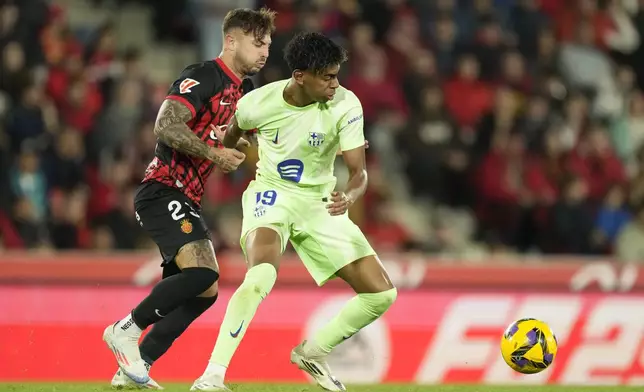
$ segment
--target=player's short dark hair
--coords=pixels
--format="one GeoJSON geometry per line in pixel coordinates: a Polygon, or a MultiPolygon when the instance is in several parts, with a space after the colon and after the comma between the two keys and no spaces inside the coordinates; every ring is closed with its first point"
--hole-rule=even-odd
{"type": "Polygon", "coordinates": [[[246,34],[252,33],[256,39],[260,40],[264,38],[265,35],[274,33],[275,29],[275,20],[276,12],[264,7],[260,10],[256,10],[244,8],[240,8],[229,11],[225,16],[222,28],[223,32],[227,34],[231,29],[239,28],[246,34]]]}
{"type": "Polygon", "coordinates": [[[339,65],[343,63],[347,60],[347,53],[345,49],[322,34],[313,32],[300,33],[293,37],[284,50],[284,58],[289,67],[292,72],[296,70],[305,71],[307,70],[317,74],[321,73],[330,66],[339,65]]]}

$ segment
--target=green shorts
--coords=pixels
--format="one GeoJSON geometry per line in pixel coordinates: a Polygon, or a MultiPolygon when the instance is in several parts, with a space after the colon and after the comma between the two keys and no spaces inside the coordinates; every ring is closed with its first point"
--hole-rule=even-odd
{"type": "Polygon", "coordinates": [[[310,195],[293,193],[293,191],[283,190],[267,184],[253,181],[244,193],[242,198],[243,222],[240,242],[242,249],[246,255],[245,242],[247,235],[255,229],[263,227],[275,230],[281,236],[281,251],[284,251],[289,240],[310,274],[319,286],[333,278],[338,270],[358,259],[375,254],[363,233],[349,218],[347,214],[339,216],[330,216],[326,208],[327,202],[322,201],[322,195],[314,193],[310,195]]]}

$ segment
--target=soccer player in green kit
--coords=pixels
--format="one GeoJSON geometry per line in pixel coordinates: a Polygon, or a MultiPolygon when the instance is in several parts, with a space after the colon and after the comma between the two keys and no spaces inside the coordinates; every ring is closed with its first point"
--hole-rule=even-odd
{"type": "Polygon", "coordinates": [[[382,264],[360,229],[348,218],[347,210],[365,191],[367,184],[362,106],[355,94],[339,85],[337,76],[341,65],[347,58],[345,50],[323,35],[316,33],[301,33],[292,39],[285,50],[285,58],[292,72],[291,78],[266,85],[249,93],[239,100],[236,112],[225,132],[219,129],[218,137],[226,147],[236,147],[245,131],[257,129],[259,156],[256,178],[243,194],[243,225],[240,242],[249,268],[244,280],[230,300],[209,365],[202,376],[194,384],[191,390],[214,391],[228,390],[224,384],[225,372],[258,307],[275,285],[280,258],[289,240],[318,286],[337,276],[345,281],[357,293],[332,320],[318,331],[312,340],[303,342],[292,350],[291,362],[312,376],[322,388],[332,391],[346,391],[345,386],[333,376],[325,358],[335,347],[384,314],[396,299],[397,292],[382,264]],[[333,175],[334,161],[340,148],[350,176],[345,192],[334,191],[336,179],[333,175]]]}

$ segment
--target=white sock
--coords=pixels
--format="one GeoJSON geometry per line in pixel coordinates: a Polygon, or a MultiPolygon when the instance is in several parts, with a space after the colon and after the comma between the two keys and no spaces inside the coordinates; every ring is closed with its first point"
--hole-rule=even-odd
{"type": "Polygon", "coordinates": [[[222,383],[225,378],[226,371],[227,369],[225,366],[221,365],[211,362],[209,362],[205,372],[205,374],[212,375],[214,375],[221,378],[222,383]]]}
{"type": "Polygon", "coordinates": [[[129,335],[138,336],[142,334],[142,330],[136,324],[133,319],[130,312],[126,317],[119,321],[114,330],[118,333],[124,333],[129,335]]]}

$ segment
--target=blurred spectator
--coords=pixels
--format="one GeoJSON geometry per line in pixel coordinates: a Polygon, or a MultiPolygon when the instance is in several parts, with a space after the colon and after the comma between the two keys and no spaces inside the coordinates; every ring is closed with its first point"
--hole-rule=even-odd
{"type": "Polygon", "coordinates": [[[426,87],[439,83],[439,77],[435,58],[431,52],[427,51],[420,51],[411,62],[409,71],[404,76],[402,84],[406,102],[409,104],[409,109],[414,112],[418,112],[422,110],[422,92],[426,87]]]}
{"type": "Polygon", "coordinates": [[[604,126],[599,123],[594,123],[577,148],[572,154],[570,160],[570,167],[571,171],[582,177],[588,185],[589,189],[589,196],[591,200],[596,201],[601,200],[613,184],[622,184],[626,178],[625,172],[622,164],[615,154],[610,144],[607,132],[604,126]]]}
{"type": "Polygon", "coordinates": [[[67,191],[57,191],[52,193],[50,197],[51,218],[49,225],[49,231],[52,244],[56,249],[66,249],[87,248],[89,244],[89,233],[87,224],[86,213],[87,193],[85,189],[80,186],[67,191]]]}
{"type": "Polygon", "coordinates": [[[53,146],[45,155],[44,165],[44,170],[47,175],[47,180],[49,188],[70,190],[75,188],[83,183],[85,174],[83,166],[85,162],[86,155],[84,142],[81,133],[72,128],[66,128],[60,132],[53,146]]]}
{"type": "Polygon", "coordinates": [[[46,178],[42,170],[40,162],[40,158],[35,150],[25,147],[17,158],[17,161],[10,173],[10,185],[15,195],[21,198],[19,209],[21,215],[26,217],[28,209],[28,214],[31,222],[37,223],[41,223],[45,220],[47,211],[47,185],[46,178]],[[23,204],[29,204],[29,206],[23,206],[23,204]]]}
{"type": "Polygon", "coordinates": [[[60,109],[62,120],[66,123],[86,134],[91,132],[95,124],[96,117],[100,112],[102,105],[102,97],[97,85],[93,82],[89,81],[86,76],[81,76],[74,79],[69,82],[66,94],[61,103],[60,109]]]}
{"type": "Polygon", "coordinates": [[[378,114],[385,110],[392,112],[400,116],[404,116],[408,113],[404,98],[404,94],[395,82],[387,78],[387,59],[383,50],[375,50],[369,54],[363,67],[357,72],[350,76],[347,82],[347,88],[351,89],[361,101],[364,113],[365,121],[372,122],[378,120],[378,114]]]}
{"type": "Polygon", "coordinates": [[[619,260],[626,263],[641,263],[644,259],[644,206],[638,206],[635,211],[634,218],[618,235],[616,242],[616,255],[619,260]]]}
{"type": "Polygon", "coordinates": [[[631,96],[624,114],[616,119],[613,123],[610,130],[611,139],[617,154],[628,167],[629,173],[633,174],[636,166],[636,159],[635,155],[644,145],[644,97],[640,91],[635,91],[631,96]]]}
{"type": "Polygon", "coordinates": [[[6,44],[2,50],[2,62],[0,68],[0,88],[8,94],[11,99],[18,100],[24,87],[30,83],[31,77],[26,67],[25,55],[23,48],[19,42],[14,41],[6,44]]]}
{"type": "Polygon", "coordinates": [[[611,188],[607,194],[603,203],[598,212],[595,223],[595,231],[593,235],[593,246],[605,253],[610,252],[613,243],[617,235],[621,230],[631,219],[630,213],[626,207],[625,200],[625,191],[622,186],[616,185],[611,188]]]}
{"type": "Polygon", "coordinates": [[[35,85],[30,85],[23,89],[20,99],[10,112],[7,123],[7,134],[11,141],[12,150],[20,150],[24,142],[30,140],[33,142],[46,136],[46,128],[45,115],[42,108],[44,98],[43,93],[39,87],[35,85]]]}
{"type": "Polygon", "coordinates": [[[538,0],[519,0],[513,6],[510,11],[510,15],[508,19],[509,26],[516,35],[517,46],[522,55],[529,61],[538,59],[540,33],[544,28],[548,26],[549,21],[544,12],[540,9],[538,0]]]}
{"type": "Polygon", "coordinates": [[[116,87],[116,93],[112,101],[103,111],[99,118],[94,131],[91,135],[92,148],[95,156],[103,154],[113,155],[130,138],[135,134],[143,114],[143,90],[139,84],[125,77],[116,87]]]}
{"type": "Polygon", "coordinates": [[[43,245],[46,233],[44,232],[35,207],[33,203],[26,197],[18,197],[14,203],[12,213],[13,217],[12,221],[12,225],[16,232],[20,237],[21,245],[27,248],[37,248],[43,245]]]}
{"type": "MultiPolygon", "coordinates": [[[[457,171],[465,172],[469,165],[469,160],[466,152],[457,153],[461,144],[457,126],[445,110],[442,92],[438,86],[429,86],[421,93],[421,106],[418,112],[409,122],[401,134],[399,148],[403,151],[406,158],[406,173],[411,183],[412,190],[415,195],[427,197],[443,203],[448,204],[458,198],[460,192],[462,188],[457,191],[451,189],[458,178],[457,171]]],[[[465,183],[467,187],[466,179],[462,179],[465,183]]]]}
{"type": "Polygon", "coordinates": [[[588,202],[588,187],[582,178],[578,177],[571,177],[562,185],[562,196],[558,201],[552,211],[552,226],[549,241],[553,246],[552,252],[559,253],[590,254],[592,251],[590,234],[591,235],[593,228],[593,221],[592,210],[588,202]]]}
{"type": "Polygon", "coordinates": [[[474,126],[478,120],[491,106],[493,92],[487,84],[479,80],[480,70],[480,65],[475,56],[469,55],[464,55],[459,58],[456,73],[453,78],[446,83],[445,88],[445,95],[446,107],[455,119],[458,125],[466,127],[474,126]],[[463,97],[469,98],[463,101],[463,97]]]}
{"type": "MultiPolygon", "coordinates": [[[[471,45],[470,51],[475,55],[479,62],[480,66],[480,74],[482,79],[488,81],[493,81],[498,77],[499,65],[503,55],[509,48],[507,44],[504,40],[502,28],[498,21],[491,16],[485,18],[482,22],[475,38],[471,45]]],[[[478,0],[481,1],[490,1],[488,0],[478,0]]]]}
{"type": "MultiPolygon", "coordinates": [[[[530,165],[529,158],[524,154],[525,144],[523,134],[516,132],[500,133],[495,136],[494,144],[492,150],[484,157],[476,175],[477,179],[478,205],[480,224],[484,227],[501,234],[501,238],[509,244],[520,246],[526,246],[527,237],[534,236],[532,225],[533,211],[535,204],[547,197],[547,193],[541,192],[541,189],[531,189],[535,184],[542,185],[546,182],[542,179],[535,180],[527,177],[530,165]]],[[[542,174],[534,170],[533,174],[541,177],[542,174]]]]}
{"type": "MultiPolygon", "coordinates": [[[[94,226],[102,229],[106,232],[102,234],[98,237],[94,237],[95,242],[98,239],[100,246],[105,246],[109,244],[110,248],[129,250],[136,248],[143,234],[136,220],[132,219],[135,214],[134,207],[132,201],[136,189],[127,187],[119,192],[118,199],[113,208],[103,215],[94,220],[94,226]]],[[[94,246],[97,246],[96,242],[94,246]]]]}
{"type": "Polygon", "coordinates": [[[445,14],[440,16],[433,25],[433,34],[431,34],[431,47],[436,56],[436,60],[439,70],[442,75],[449,75],[454,68],[456,61],[456,57],[462,49],[459,44],[458,39],[458,33],[457,26],[450,15],[445,14]]]}

